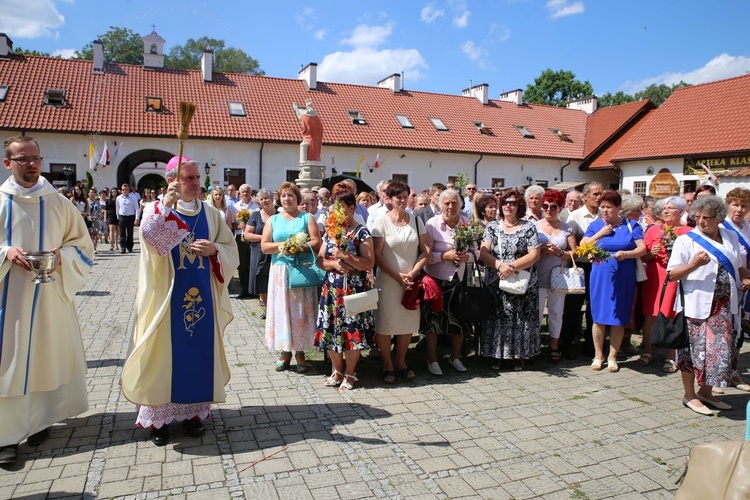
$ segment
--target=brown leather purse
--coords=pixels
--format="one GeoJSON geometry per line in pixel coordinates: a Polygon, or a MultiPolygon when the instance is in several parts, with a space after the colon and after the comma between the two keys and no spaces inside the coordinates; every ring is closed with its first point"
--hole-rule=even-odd
{"type": "Polygon", "coordinates": [[[676,500],[709,499],[713,500],[726,499],[750,499],[750,440],[741,442],[729,441],[694,446],[689,453],[686,469],[680,479],[681,483],[675,497],[676,500]]]}

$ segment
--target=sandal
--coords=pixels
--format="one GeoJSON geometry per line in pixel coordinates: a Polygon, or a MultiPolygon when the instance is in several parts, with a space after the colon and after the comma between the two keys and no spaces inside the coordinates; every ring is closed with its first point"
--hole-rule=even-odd
{"type": "Polygon", "coordinates": [[[304,353],[302,354],[295,354],[296,368],[297,373],[303,374],[309,371],[310,368],[304,357],[304,353]]]}
{"type": "Polygon", "coordinates": [[[669,373],[674,373],[678,371],[678,369],[677,365],[674,360],[669,359],[665,359],[664,363],[662,368],[664,372],[669,373]]]}
{"type": "Polygon", "coordinates": [[[559,363],[561,359],[561,351],[559,350],[550,350],[550,362],[553,363],[559,363]]]}
{"type": "Polygon", "coordinates": [[[604,363],[604,359],[599,359],[595,358],[592,363],[591,365],[591,369],[595,371],[601,371],[602,367],[604,363]]]}
{"type": "Polygon", "coordinates": [[[399,375],[407,380],[413,380],[415,377],[415,373],[407,367],[398,371],[399,375]]]}
{"type": "Polygon", "coordinates": [[[353,383],[350,383],[349,380],[355,382],[359,381],[356,375],[345,374],[343,380],[340,384],[339,391],[342,392],[348,391],[353,389],[353,383]]]}
{"type": "Polygon", "coordinates": [[[523,371],[524,367],[524,362],[521,360],[516,360],[515,364],[514,365],[514,371],[523,371]]]}
{"type": "Polygon", "coordinates": [[[287,370],[289,368],[291,361],[291,351],[287,357],[283,352],[281,355],[280,359],[274,363],[275,371],[280,372],[287,370]]]}
{"type": "Polygon", "coordinates": [[[394,384],[396,380],[394,371],[383,371],[383,382],[387,384],[394,384]]]}
{"type": "Polygon", "coordinates": [[[490,366],[490,369],[494,371],[501,371],[502,367],[502,364],[500,360],[495,358],[492,362],[490,366]]]}
{"type": "Polygon", "coordinates": [[[641,366],[645,366],[649,365],[652,361],[653,357],[652,353],[643,352],[640,356],[636,363],[641,366]]]}
{"type": "Polygon", "coordinates": [[[608,371],[614,373],[619,372],[619,366],[617,361],[616,358],[614,359],[608,359],[607,362],[608,367],[608,371]]]}
{"type": "Polygon", "coordinates": [[[333,387],[340,386],[345,378],[339,378],[336,376],[345,375],[334,368],[332,373],[324,382],[324,386],[329,387],[333,387]]]}

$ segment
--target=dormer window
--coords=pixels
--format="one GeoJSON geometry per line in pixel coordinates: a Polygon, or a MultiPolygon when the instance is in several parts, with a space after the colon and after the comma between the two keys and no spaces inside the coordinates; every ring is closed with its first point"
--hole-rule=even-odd
{"type": "Polygon", "coordinates": [[[367,122],[363,116],[359,111],[355,110],[349,110],[347,111],[349,118],[353,124],[358,125],[367,125],[367,122]]]}
{"type": "Polygon", "coordinates": [[[550,131],[562,141],[568,142],[572,142],[569,136],[559,129],[557,128],[549,128],[550,131]]]}
{"type": "Polygon", "coordinates": [[[528,138],[531,139],[535,138],[534,134],[529,131],[525,126],[516,124],[514,126],[517,130],[524,138],[528,138]]]}
{"type": "Polygon", "coordinates": [[[66,90],[62,89],[46,89],[45,93],[45,97],[44,104],[57,107],[61,107],[65,104],[66,90]]]}
{"type": "Polygon", "coordinates": [[[474,121],[473,123],[474,125],[479,131],[482,135],[493,135],[492,128],[480,121],[474,121]]]}
{"type": "Polygon", "coordinates": [[[244,104],[242,102],[232,101],[228,101],[228,107],[230,116],[245,117],[246,115],[244,104]]]}
{"type": "Polygon", "coordinates": [[[403,115],[397,114],[395,116],[402,128],[414,128],[413,124],[410,121],[407,116],[403,115]]]}
{"type": "Polygon", "coordinates": [[[5,102],[9,89],[9,85],[0,85],[0,102],[5,102]]]}
{"type": "Polygon", "coordinates": [[[156,97],[150,97],[146,96],[145,99],[145,112],[161,113],[163,110],[163,103],[162,98],[156,97]]]}
{"type": "Polygon", "coordinates": [[[432,117],[434,118],[429,118],[429,119],[438,131],[446,131],[450,130],[448,128],[440,118],[436,118],[432,117]]]}

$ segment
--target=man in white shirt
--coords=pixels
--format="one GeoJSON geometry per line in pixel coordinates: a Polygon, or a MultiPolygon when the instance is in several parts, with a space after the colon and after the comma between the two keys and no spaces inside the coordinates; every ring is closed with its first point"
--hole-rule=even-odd
{"type": "Polygon", "coordinates": [[[475,183],[468,183],[465,189],[466,191],[466,195],[464,198],[464,206],[462,210],[464,214],[470,217],[473,213],[473,199],[477,191],[477,187],[475,183]]]}
{"type": "Polygon", "coordinates": [[[250,255],[250,247],[249,242],[244,241],[243,236],[244,229],[246,224],[236,219],[240,210],[244,209],[251,213],[259,209],[258,205],[252,198],[252,187],[247,184],[242,184],[239,189],[239,197],[238,201],[232,204],[231,208],[233,215],[233,227],[239,255],[239,265],[238,270],[241,290],[237,298],[242,299],[252,298],[248,291],[249,283],[250,255]]]}
{"type": "Polygon", "coordinates": [[[406,212],[410,214],[412,214],[415,209],[417,208],[416,204],[417,192],[412,188],[410,188],[410,192],[407,204],[406,212]]]}
{"type": "MultiPolygon", "coordinates": [[[[590,305],[589,294],[589,281],[591,270],[591,263],[577,258],[578,266],[584,269],[586,280],[586,294],[568,294],[565,299],[560,345],[563,356],[567,359],[575,359],[575,354],[573,350],[573,342],[582,334],[581,327],[583,316],[582,310],[584,301],[590,305]]],[[[603,192],[602,183],[592,182],[584,186],[583,191],[584,205],[571,213],[567,221],[576,237],[577,242],[580,242],[590,223],[600,218],[599,206],[603,192]]],[[[586,309],[586,328],[584,332],[584,355],[591,357],[595,356],[591,331],[593,321],[589,305],[586,309]]]]}
{"type": "Polygon", "coordinates": [[[390,180],[385,180],[378,183],[378,193],[380,197],[380,202],[370,207],[368,211],[369,212],[369,216],[367,220],[367,226],[370,231],[372,231],[376,219],[388,212],[392,207],[387,201],[385,191],[392,181],[390,180]]]}
{"type": "Polygon", "coordinates": [[[119,242],[122,254],[127,252],[132,253],[134,245],[133,231],[135,226],[139,224],[140,215],[139,198],[135,193],[131,193],[129,184],[123,183],[121,186],[121,193],[116,199],[116,210],[120,232],[120,237],[119,242]]]}
{"type": "Polygon", "coordinates": [[[231,208],[231,206],[239,200],[236,186],[233,184],[229,184],[227,187],[225,196],[227,208],[231,208]]]}
{"type": "Polygon", "coordinates": [[[368,212],[371,214],[378,209],[383,206],[385,197],[385,190],[387,186],[391,181],[386,179],[378,182],[376,186],[376,190],[378,194],[378,202],[372,205],[368,208],[368,212]]]}
{"type": "Polygon", "coordinates": [[[576,190],[572,190],[567,193],[565,207],[562,211],[561,209],[558,219],[562,222],[566,222],[571,213],[581,207],[583,202],[582,193],[576,190]]]}

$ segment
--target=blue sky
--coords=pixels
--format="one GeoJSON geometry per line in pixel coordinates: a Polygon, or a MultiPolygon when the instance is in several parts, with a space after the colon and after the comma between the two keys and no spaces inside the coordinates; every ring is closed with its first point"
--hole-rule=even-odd
{"type": "Polygon", "coordinates": [[[457,94],[471,83],[489,83],[492,98],[509,89],[524,88],[546,68],[572,70],[580,80],[589,80],[597,94],[621,90],[632,93],[652,83],[703,83],[750,72],[750,43],[747,36],[750,2],[742,0],[412,0],[365,2],[304,1],[152,0],[0,0],[0,30],[8,34],[17,46],[66,56],[107,31],[109,26],[126,27],[144,36],[150,32],[153,23],[169,47],[203,35],[220,39],[256,58],[268,76],[294,78],[301,67],[310,62],[318,62],[319,80],[370,85],[393,73],[404,71],[406,89],[457,94]]]}

